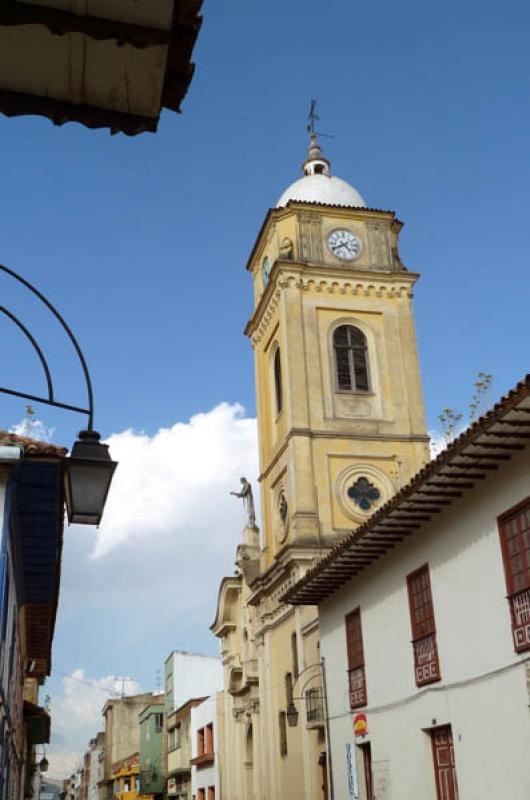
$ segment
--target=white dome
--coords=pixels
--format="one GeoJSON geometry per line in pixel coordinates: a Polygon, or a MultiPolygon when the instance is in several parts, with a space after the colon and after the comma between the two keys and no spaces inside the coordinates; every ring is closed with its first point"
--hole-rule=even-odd
{"type": "Polygon", "coordinates": [[[277,202],[277,207],[286,206],[289,200],[355,207],[366,207],[366,203],[358,191],[345,181],[335,176],[315,173],[317,174],[308,174],[293,183],[286,189],[277,202]]]}

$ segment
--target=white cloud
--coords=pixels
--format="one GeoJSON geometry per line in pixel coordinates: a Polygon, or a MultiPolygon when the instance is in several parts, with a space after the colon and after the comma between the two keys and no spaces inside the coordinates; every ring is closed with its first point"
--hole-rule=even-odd
{"type": "Polygon", "coordinates": [[[254,478],[257,471],[257,445],[256,420],[244,417],[243,407],[222,403],[208,412],[195,415],[186,423],[176,423],[170,428],[162,428],[152,436],[130,430],[113,435],[107,440],[113,458],[119,462],[114,478],[103,520],[93,555],[99,559],[115,548],[128,542],[144,540],[154,541],[166,537],[173,537],[174,547],[183,547],[184,556],[190,544],[190,531],[195,540],[208,548],[226,542],[226,524],[235,524],[238,517],[242,528],[244,518],[241,504],[229,495],[230,490],[239,488],[239,477],[243,475],[254,478]]]}
{"type": "Polygon", "coordinates": [[[428,431],[430,438],[430,444],[429,442],[431,460],[435,459],[442,451],[446,449],[447,445],[447,441],[445,436],[441,432],[434,430],[428,431]]]}
{"type": "MultiPolygon", "coordinates": [[[[239,489],[241,475],[251,479],[259,512],[257,433],[256,419],[246,417],[241,405],[223,403],[210,410],[149,435],[129,430],[114,434],[108,439],[112,456],[118,463],[100,531],[82,525],[66,528],[58,621],[54,647],[54,666],[70,673],[70,664],[84,664],[89,674],[132,674],[148,691],[154,689],[156,670],[163,671],[163,662],[172,648],[216,653],[218,644],[207,628],[214,618],[220,579],[233,573],[236,547],[241,541],[245,519],[242,501],[230,496],[230,491],[239,489]]],[[[51,774],[62,774],[75,767],[90,738],[102,727],[101,710],[106,698],[104,692],[83,684],[85,672],[77,671],[61,681],[52,704],[52,751],[56,760],[51,774]]],[[[95,681],[106,690],[114,689],[112,677],[95,681]]],[[[57,672],[52,675],[52,683],[57,683],[57,672]]]]}
{"type": "Polygon", "coordinates": [[[78,668],[62,678],[62,694],[53,698],[51,703],[52,723],[52,741],[47,753],[50,763],[50,776],[66,776],[80,763],[88,742],[98,731],[103,729],[102,709],[107,699],[124,694],[129,695],[142,692],[140,685],[132,679],[117,679],[114,675],[93,679],[86,677],[84,669],[78,668]]]}
{"type": "Polygon", "coordinates": [[[28,416],[18,423],[12,426],[10,430],[12,432],[19,436],[27,437],[38,441],[51,442],[56,429],[47,427],[43,422],[30,416],[28,416]]]}

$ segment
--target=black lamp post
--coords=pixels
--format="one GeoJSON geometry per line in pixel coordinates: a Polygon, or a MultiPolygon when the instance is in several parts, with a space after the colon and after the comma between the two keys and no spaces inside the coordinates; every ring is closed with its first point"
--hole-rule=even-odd
{"type": "Polygon", "coordinates": [[[108,446],[100,442],[100,434],[93,430],[94,405],[91,380],[86,361],[79,345],[71,330],[57,310],[45,296],[30,283],[11,269],[0,263],[0,270],[15,279],[36,296],[48,309],[58,321],[75,349],[85,380],[87,395],[87,408],[80,407],[56,401],[52,378],[48,364],[42,350],[34,337],[25,325],[9,310],[0,305],[0,311],[16,325],[30,343],[38,357],[45,375],[48,390],[47,397],[33,395],[0,386],[0,393],[18,397],[87,415],[88,419],[87,429],[80,432],[78,440],[73,445],[70,458],[65,459],[65,490],[68,519],[70,523],[99,525],[117,462],[113,462],[108,451],[108,446]]]}

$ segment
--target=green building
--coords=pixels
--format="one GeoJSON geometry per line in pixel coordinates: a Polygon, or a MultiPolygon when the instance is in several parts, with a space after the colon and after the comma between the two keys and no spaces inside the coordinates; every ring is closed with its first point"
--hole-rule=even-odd
{"type": "Polygon", "coordinates": [[[145,708],[139,715],[140,743],[139,750],[140,776],[140,793],[145,795],[162,796],[165,790],[166,780],[164,758],[164,731],[165,721],[164,706],[165,698],[162,694],[152,698],[156,701],[145,708]]]}

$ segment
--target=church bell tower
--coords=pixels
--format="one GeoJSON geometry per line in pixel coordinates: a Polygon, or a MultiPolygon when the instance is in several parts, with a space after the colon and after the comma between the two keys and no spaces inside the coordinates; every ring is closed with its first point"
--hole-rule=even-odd
{"type": "Polygon", "coordinates": [[[406,269],[399,256],[398,239],[402,225],[393,212],[370,209],[356,189],[330,172],[330,165],[313,133],[302,177],[292,184],[268,213],[247,264],[254,283],[254,311],[245,329],[255,351],[263,526],[262,572],[268,572],[285,559],[309,563],[368,517],[406,483],[428,459],[428,445],[412,308],[412,289],[419,275],[406,269]]]}

